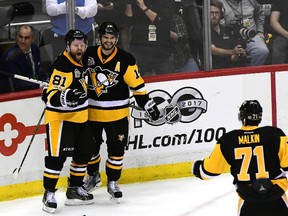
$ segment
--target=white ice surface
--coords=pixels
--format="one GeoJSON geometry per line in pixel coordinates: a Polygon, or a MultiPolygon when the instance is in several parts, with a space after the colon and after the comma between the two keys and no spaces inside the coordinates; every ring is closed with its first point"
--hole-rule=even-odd
{"type": "MultiPolygon", "coordinates": [[[[207,216],[211,215],[215,216],[222,215],[237,216],[237,204],[238,198],[232,183],[232,177],[228,174],[224,174],[212,180],[203,181],[194,177],[183,178],[155,181],[151,182],[119,185],[123,193],[123,197],[119,205],[111,201],[105,187],[102,187],[93,192],[95,201],[93,205],[73,206],[65,206],[65,191],[56,191],[56,198],[58,202],[58,207],[56,211],[53,215],[65,216],[154,216],[207,216]]],[[[47,216],[52,215],[42,211],[42,196],[36,196],[36,197],[21,199],[10,201],[0,202],[0,216],[47,216]]]]}

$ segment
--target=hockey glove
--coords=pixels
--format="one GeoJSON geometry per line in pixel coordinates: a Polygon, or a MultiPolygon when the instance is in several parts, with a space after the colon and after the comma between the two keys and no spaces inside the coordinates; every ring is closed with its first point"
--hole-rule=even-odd
{"type": "Polygon", "coordinates": [[[82,92],[77,89],[71,90],[73,89],[65,89],[65,90],[61,92],[60,97],[60,101],[62,106],[65,107],[76,107],[78,104],[80,96],[84,93],[82,92]]]}
{"type": "Polygon", "coordinates": [[[46,104],[48,100],[47,96],[48,97],[47,91],[47,87],[44,87],[42,91],[41,97],[42,101],[46,104]]]}
{"type": "Polygon", "coordinates": [[[148,113],[151,118],[151,119],[155,121],[159,119],[160,115],[160,113],[156,104],[153,99],[151,99],[145,104],[144,108],[147,113],[148,113]]]}
{"type": "Polygon", "coordinates": [[[200,167],[202,166],[203,162],[203,160],[198,160],[196,161],[195,161],[192,167],[192,173],[198,178],[202,179],[200,172],[200,167]]]}

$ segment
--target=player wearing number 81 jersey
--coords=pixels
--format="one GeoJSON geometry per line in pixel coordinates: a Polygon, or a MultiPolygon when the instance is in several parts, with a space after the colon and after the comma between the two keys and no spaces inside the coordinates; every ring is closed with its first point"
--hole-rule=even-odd
{"type": "Polygon", "coordinates": [[[43,210],[50,213],[54,213],[57,207],[57,202],[55,196],[56,186],[62,169],[67,157],[72,157],[68,186],[66,193],[66,198],[65,205],[79,205],[90,204],[94,202],[93,195],[86,192],[82,186],[88,163],[94,151],[94,141],[88,121],[88,109],[87,86],[85,77],[86,69],[82,62],[83,55],[87,48],[87,37],[79,30],[71,30],[65,35],[66,50],[61,54],[57,58],[53,64],[51,70],[48,88],[43,91],[42,98],[46,103],[45,121],[46,127],[48,150],[48,154],[45,158],[45,168],[43,178],[43,184],[45,191],[43,198],[43,210]]]}
{"type": "Polygon", "coordinates": [[[257,100],[248,100],[243,103],[240,108],[239,117],[243,125],[241,129],[232,131],[225,134],[219,139],[210,156],[202,160],[195,161],[193,165],[192,171],[195,176],[204,180],[213,178],[230,169],[230,172],[234,179],[234,183],[236,187],[239,198],[238,208],[239,216],[252,216],[256,214],[263,216],[288,216],[288,202],[286,194],[288,184],[286,176],[288,173],[288,152],[287,137],[281,129],[270,126],[259,127],[262,117],[262,108],[260,104],[257,100]]]}

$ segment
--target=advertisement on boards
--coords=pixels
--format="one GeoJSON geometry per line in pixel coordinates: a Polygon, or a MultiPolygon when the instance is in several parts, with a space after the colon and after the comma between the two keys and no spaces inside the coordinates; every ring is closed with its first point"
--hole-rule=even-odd
{"type": "MultiPolygon", "coordinates": [[[[151,121],[143,110],[139,109],[133,98],[131,98],[131,109],[129,139],[126,148],[124,163],[124,169],[171,164],[183,162],[191,162],[209,155],[219,137],[228,131],[241,126],[237,118],[239,108],[242,102],[247,99],[258,99],[264,108],[264,115],[263,124],[271,124],[271,100],[270,77],[269,73],[259,73],[257,74],[249,74],[177,80],[147,83],[146,87],[150,97],[154,99],[161,113],[161,118],[156,121],[151,121]]],[[[44,104],[39,97],[2,102],[0,112],[0,163],[5,165],[0,168],[0,185],[38,180],[42,179],[46,150],[45,146],[46,138],[44,120],[39,121],[44,108],[44,104]],[[12,179],[12,173],[20,164],[29,147],[28,152],[20,174],[16,181],[12,179]],[[38,125],[37,133],[34,131],[38,125]],[[33,135],[34,139],[31,145],[33,135]]],[[[107,153],[105,142],[101,150],[102,161],[100,169],[104,172],[107,153]]],[[[69,171],[69,160],[63,172],[65,176],[69,171]]]]}

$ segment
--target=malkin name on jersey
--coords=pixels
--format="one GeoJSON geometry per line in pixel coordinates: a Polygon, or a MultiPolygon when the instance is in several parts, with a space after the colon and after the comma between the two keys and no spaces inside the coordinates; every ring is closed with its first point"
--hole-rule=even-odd
{"type": "Polygon", "coordinates": [[[250,134],[248,135],[243,135],[238,137],[238,140],[239,144],[249,144],[256,143],[260,143],[260,134],[250,134]]]}

